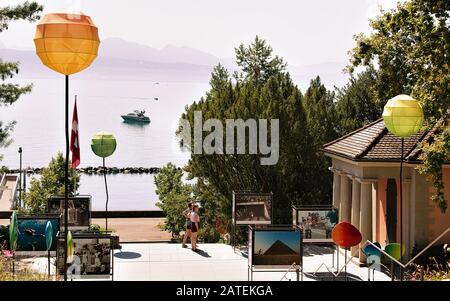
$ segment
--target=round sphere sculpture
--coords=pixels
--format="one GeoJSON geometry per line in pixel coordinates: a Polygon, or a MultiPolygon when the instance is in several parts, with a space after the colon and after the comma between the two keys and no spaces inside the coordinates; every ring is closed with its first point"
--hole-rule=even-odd
{"type": "Polygon", "coordinates": [[[90,66],[97,56],[100,43],[98,29],[93,22],[90,17],[80,13],[52,13],[43,16],[37,26],[34,41],[37,54],[44,65],[55,71],[65,75],[69,75],[77,73],[85,69],[90,66]]]}
{"type": "Polygon", "coordinates": [[[422,126],[424,118],[422,107],[418,101],[407,95],[398,95],[388,101],[384,108],[382,116],[387,129],[393,134],[402,138],[405,138],[415,134],[419,131],[422,126]]]}
{"type": "Polygon", "coordinates": [[[98,156],[102,158],[105,158],[110,156],[115,152],[117,145],[117,143],[115,137],[110,133],[104,132],[100,132],[96,134],[95,134],[91,141],[91,148],[94,153],[98,156]]]}

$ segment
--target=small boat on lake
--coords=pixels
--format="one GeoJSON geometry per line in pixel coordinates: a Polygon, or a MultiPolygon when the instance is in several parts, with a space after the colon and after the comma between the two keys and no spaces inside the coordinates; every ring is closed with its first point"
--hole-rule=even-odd
{"type": "Polygon", "coordinates": [[[145,110],[142,111],[136,110],[135,111],[126,115],[121,115],[121,116],[125,122],[142,123],[149,123],[151,122],[149,117],[145,116],[145,110]]]}

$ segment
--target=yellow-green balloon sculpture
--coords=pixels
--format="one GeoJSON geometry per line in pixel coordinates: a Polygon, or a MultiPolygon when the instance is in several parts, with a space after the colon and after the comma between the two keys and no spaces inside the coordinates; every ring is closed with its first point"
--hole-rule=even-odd
{"type": "MultiPolygon", "coordinates": [[[[424,115],[422,107],[419,102],[408,95],[404,95],[402,94],[390,99],[385,106],[382,116],[386,127],[391,133],[401,138],[400,177],[399,175],[400,183],[400,242],[398,246],[393,244],[388,248],[403,264],[403,252],[400,252],[400,245],[403,251],[404,248],[403,239],[403,171],[404,149],[404,139],[416,134],[422,127],[424,119],[424,115]]],[[[401,267],[400,272],[400,280],[403,280],[403,270],[401,267]]]]}
{"type": "Polygon", "coordinates": [[[104,132],[100,132],[95,134],[91,141],[91,148],[94,153],[98,156],[102,158],[103,162],[103,170],[105,186],[106,194],[106,226],[105,228],[108,232],[108,208],[109,196],[106,175],[107,173],[105,165],[105,158],[111,156],[115,152],[117,145],[116,138],[110,133],[104,132]]]}

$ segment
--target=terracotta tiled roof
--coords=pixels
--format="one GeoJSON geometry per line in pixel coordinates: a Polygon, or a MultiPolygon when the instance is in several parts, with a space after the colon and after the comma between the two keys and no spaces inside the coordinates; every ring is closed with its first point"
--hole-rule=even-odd
{"type": "MultiPolygon", "coordinates": [[[[338,139],[324,145],[324,151],[328,154],[332,154],[357,161],[399,161],[401,157],[401,139],[388,131],[382,119],[380,119],[364,127],[346,135],[338,139]]],[[[404,139],[404,157],[406,161],[417,161],[420,154],[420,150],[419,143],[425,139],[429,138],[432,131],[424,131],[404,139]]]]}

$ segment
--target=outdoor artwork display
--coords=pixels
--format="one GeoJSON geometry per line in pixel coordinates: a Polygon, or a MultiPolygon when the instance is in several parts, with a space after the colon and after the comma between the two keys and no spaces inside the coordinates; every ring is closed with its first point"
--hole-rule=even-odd
{"type": "Polygon", "coordinates": [[[271,224],[272,200],[272,193],[259,193],[237,192],[233,192],[233,221],[235,224],[248,225],[254,225],[271,224]]]}
{"type": "Polygon", "coordinates": [[[296,229],[251,229],[252,235],[251,240],[249,240],[249,254],[251,250],[251,254],[250,261],[252,266],[275,267],[289,267],[294,264],[298,265],[302,265],[302,245],[301,247],[302,237],[301,232],[296,229]]]}
{"type": "Polygon", "coordinates": [[[50,222],[52,226],[52,241],[50,249],[52,251],[56,251],[56,244],[58,232],[59,231],[60,219],[59,215],[52,216],[47,216],[19,217],[17,219],[18,234],[17,239],[17,251],[47,251],[47,242],[46,231],[47,223],[50,222]]]}
{"type": "MultiPolygon", "coordinates": [[[[86,229],[90,227],[90,220],[91,196],[84,196],[82,197],[70,197],[68,201],[68,227],[75,230],[79,229],[80,230],[86,229]]],[[[61,225],[64,225],[64,197],[53,197],[48,200],[48,213],[57,214],[61,214],[61,225]]]]}
{"type": "Polygon", "coordinates": [[[331,241],[332,237],[331,233],[338,221],[338,217],[337,210],[330,206],[330,207],[309,208],[307,207],[293,207],[293,224],[299,228],[303,234],[303,239],[306,241],[331,241]]]}
{"type": "MultiPolygon", "coordinates": [[[[75,275],[79,274],[79,276],[100,275],[109,276],[112,272],[111,258],[112,250],[112,240],[110,236],[101,235],[95,236],[81,236],[74,233],[72,237],[73,245],[73,255],[68,266],[69,273],[75,275]]],[[[64,274],[64,253],[65,241],[61,239],[58,244],[58,269],[60,274],[64,274]]]]}

